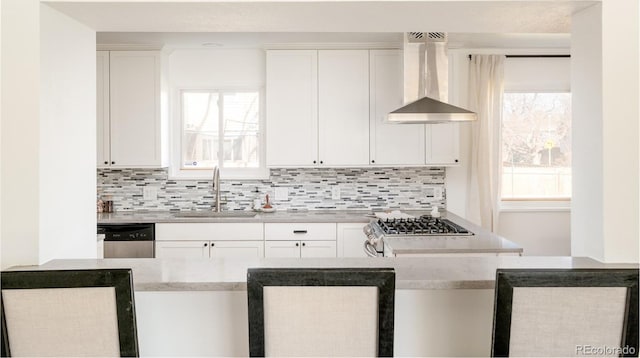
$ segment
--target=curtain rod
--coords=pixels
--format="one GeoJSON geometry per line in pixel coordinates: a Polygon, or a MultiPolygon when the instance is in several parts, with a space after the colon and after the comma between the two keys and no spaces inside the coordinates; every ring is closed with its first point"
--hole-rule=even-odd
{"type": "MultiPolygon", "coordinates": [[[[572,56],[570,55],[564,55],[558,54],[560,55],[505,55],[506,58],[569,58],[572,56]]],[[[472,55],[468,55],[469,59],[471,59],[472,55]]]]}

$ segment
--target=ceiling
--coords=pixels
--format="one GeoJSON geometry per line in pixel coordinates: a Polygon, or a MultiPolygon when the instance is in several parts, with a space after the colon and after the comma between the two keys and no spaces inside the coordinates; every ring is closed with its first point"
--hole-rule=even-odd
{"type": "Polygon", "coordinates": [[[43,2],[83,23],[99,32],[196,32],[250,32],[357,33],[376,32],[441,31],[452,33],[487,33],[492,34],[527,33],[569,33],[573,14],[599,2],[578,0],[539,0],[535,1],[519,0],[411,0],[407,1],[379,0],[370,1],[296,0],[267,1],[257,0],[194,0],[187,2],[160,0],[140,0],[133,2],[124,0],[82,1],[43,0],[43,2]]]}

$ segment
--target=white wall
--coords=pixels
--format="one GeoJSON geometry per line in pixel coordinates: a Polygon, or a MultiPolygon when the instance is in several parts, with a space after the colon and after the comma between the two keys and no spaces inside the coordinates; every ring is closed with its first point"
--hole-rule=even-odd
{"type": "Polygon", "coordinates": [[[2,124],[1,157],[0,162],[2,179],[0,189],[2,210],[1,247],[2,269],[17,264],[38,264],[39,230],[39,138],[39,97],[40,85],[39,0],[2,0],[1,40],[2,72],[2,124]]]}
{"type": "Polygon", "coordinates": [[[638,78],[640,46],[639,41],[640,6],[636,0],[607,1],[579,12],[573,16],[572,29],[572,58],[573,62],[572,85],[574,89],[573,112],[574,118],[578,118],[573,125],[573,150],[574,171],[573,175],[572,256],[588,256],[608,262],[639,262],[638,242],[640,235],[638,218],[640,214],[638,205],[639,185],[639,159],[638,136],[640,111],[637,104],[640,93],[638,82],[630,79],[638,78]]]}
{"type": "Polygon", "coordinates": [[[1,200],[2,208],[2,268],[18,265],[39,264],[53,258],[91,258],[96,256],[95,224],[95,47],[95,33],[83,25],[35,0],[2,0],[2,159],[1,200]]]}
{"type": "Polygon", "coordinates": [[[174,50],[169,57],[169,80],[172,88],[206,88],[210,89],[214,86],[218,89],[244,87],[264,86],[265,80],[265,58],[264,51],[256,49],[213,49],[211,50],[174,50]]]}
{"type": "Polygon", "coordinates": [[[39,217],[40,263],[51,259],[74,258],[96,258],[96,218],[95,211],[96,159],[95,155],[96,145],[96,50],[95,31],[46,5],[40,5],[40,12],[40,151],[39,155],[40,167],[40,194],[39,217]]]}
{"type": "Polygon", "coordinates": [[[498,228],[498,234],[504,237],[516,242],[523,247],[525,256],[571,256],[571,226],[570,211],[567,210],[563,211],[533,211],[527,212],[505,211],[501,212],[498,228]]]}

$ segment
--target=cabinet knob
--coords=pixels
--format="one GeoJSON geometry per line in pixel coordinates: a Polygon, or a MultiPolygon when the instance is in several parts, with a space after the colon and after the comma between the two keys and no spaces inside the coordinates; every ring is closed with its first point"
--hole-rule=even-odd
{"type": "Polygon", "coordinates": [[[104,163],[105,165],[109,164],[108,161],[105,161],[104,163]]]}
{"type": "Polygon", "coordinates": [[[323,164],[323,161],[321,159],[320,164],[323,164]]]}
{"type": "Polygon", "coordinates": [[[294,244],[296,245],[297,248],[299,245],[299,243],[294,244]]]}
{"type": "Polygon", "coordinates": [[[304,243],[302,243],[302,246],[306,246],[306,244],[304,243]]]}
{"type": "Polygon", "coordinates": [[[115,161],[112,161],[111,164],[115,164],[115,161]]]}
{"type": "Polygon", "coordinates": [[[457,159],[455,159],[455,162],[458,163],[460,161],[457,159]]]}
{"type": "Polygon", "coordinates": [[[375,160],[371,160],[371,163],[375,163],[375,160]]]}
{"type": "Polygon", "coordinates": [[[204,243],[204,247],[207,247],[209,245],[206,243],[204,243]]]}
{"type": "Polygon", "coordinates": [[[313,164],[316,164],[318,162],[315,160],[314,159],[313,164]]]}
{"type": "Polygon", "coordinates": [[[215,243],[211,243],[211,247],[215,246],[215,243]]]}

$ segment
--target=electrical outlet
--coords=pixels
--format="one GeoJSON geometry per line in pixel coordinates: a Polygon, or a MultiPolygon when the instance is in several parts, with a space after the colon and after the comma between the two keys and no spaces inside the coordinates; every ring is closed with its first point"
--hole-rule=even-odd
{"type": "Polygon", "coordinates": [[[332,200],[340,200],[341,196],[341,191],[339,186],[332,186],[331,190],[332,200]]]}
{"type": "Polygon", "coordinates": [[[443,199],[443,191],[441,187],[434,187],[434,200],[439,201],[443,199]]]}
{"type": "Polygon", "coordinates": [[[442,200],[443,196],[443,190],[441,187],[435,186],[426,186],[424,187],[423,188],[423,194],[427,199],[429,201],[438,201],[442,200]]]}
{"type": "Polygon", "coordinates": [[[288,188],[286,187],[276,187],[275,190],[275,196],[274,200],[281,201],[285,201],[289,200],[288,195],[288,188]]]}
{"type": "Polygon", "coordinates": [[[153,186],[147,186],[143,187],[143,199],[146,200],[157,200],[158,190],[158,188],[153,186]]]}

